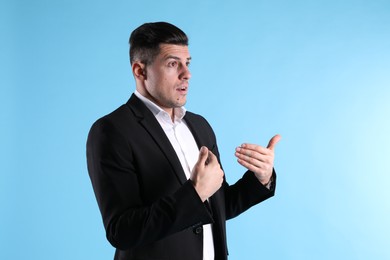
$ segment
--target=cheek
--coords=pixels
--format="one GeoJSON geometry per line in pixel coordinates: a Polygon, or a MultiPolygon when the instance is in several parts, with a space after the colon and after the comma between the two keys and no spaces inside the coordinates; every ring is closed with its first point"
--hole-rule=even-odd
{"type": "Polygon", "coordinates": [[[157,76],[159,75],[151,74],[149,75],[148,75],[147,79],[145,83],[146,83],[146,88],[149,90],[154,90],[158,89],[161,84],[162,79],[157,76]]]}
{"type": "Polygon", "coordinates": [[[163,71],[165,72],[160,75],[163,77],[160,77],[166,81],[170,82],[174,82],[178,77],[178,73],[177,73],[176,69],[170,69],[165,71],[163,71]]]}

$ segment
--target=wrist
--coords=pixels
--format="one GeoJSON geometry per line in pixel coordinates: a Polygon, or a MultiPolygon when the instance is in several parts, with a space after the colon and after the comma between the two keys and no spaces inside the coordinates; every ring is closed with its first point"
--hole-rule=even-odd
{"type": "Polygon", "coordinates": [[[260,183],[265,186],[269,184],[270,183],[272,178],[271,177],[271,176],[268,178],[259,179],[260,183]]]}
{"type": "Polygon", "coordinates": [[[206,201],[208,198],[208,197],[203,190],[202,188],[197,185],[196,184],[193,180],[192,182],[193,186],[195,190],[202,202],[206,201]]]}

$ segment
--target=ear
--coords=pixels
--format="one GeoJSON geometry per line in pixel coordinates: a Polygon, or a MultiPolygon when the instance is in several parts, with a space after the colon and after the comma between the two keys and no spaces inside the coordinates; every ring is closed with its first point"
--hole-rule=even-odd
{"type": "Polygon", "coordinates": [[[146,80],[146,68],[145,64],[142,63],[137,61],[134,61],[132,65],[132,71],[135,78],[139,80],[146,80]]]}

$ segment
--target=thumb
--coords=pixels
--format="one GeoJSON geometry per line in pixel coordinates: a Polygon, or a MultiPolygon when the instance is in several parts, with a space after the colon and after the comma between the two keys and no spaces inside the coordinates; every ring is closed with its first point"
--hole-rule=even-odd
{"type": "Polygon", "coordinates": [[[199,165],[205,165],[208,158],[209,152],[207,151],[209,151],[207,147],[203,146],[202,146],[199,153],[198,162],[196,162],[201,164],[199,165]]]}
{"type": "Polygon", "coordinates": [[[281,136],[278,134],[274,136],[270,139],[270,140],[267,147],[268,149],[273,150],[275,149],[275,145],[281,140],[281,136]]]}

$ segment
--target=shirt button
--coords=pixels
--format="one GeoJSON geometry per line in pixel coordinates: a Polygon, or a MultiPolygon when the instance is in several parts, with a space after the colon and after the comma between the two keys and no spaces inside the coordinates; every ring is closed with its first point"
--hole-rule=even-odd
{"type": "Polygon", "coordinates": [[[202,233],[203,228],[204,227],[200,226],[196,228],[195,228],[194,232],[196,233],[194,234],[198,234],[197,235],[201,233],[202,233]]]}

